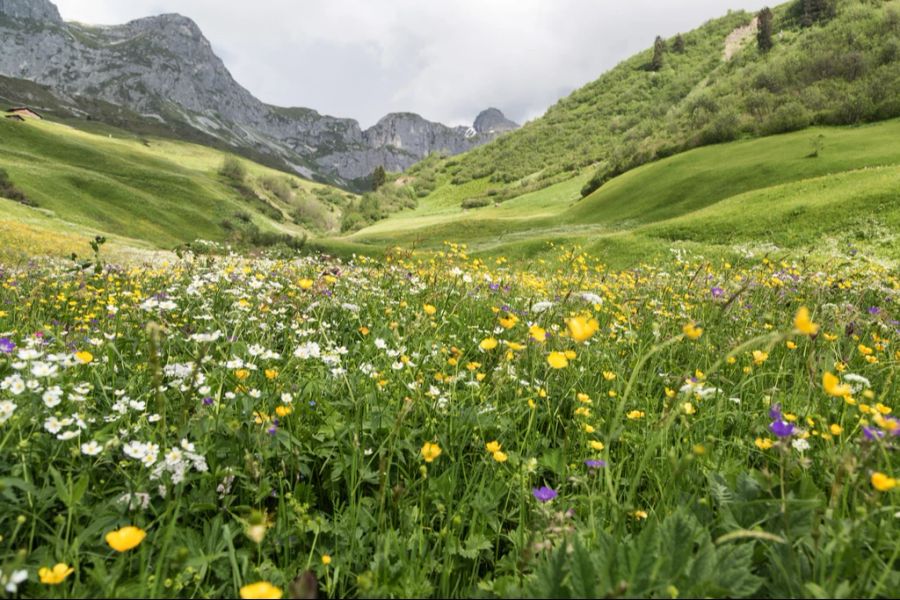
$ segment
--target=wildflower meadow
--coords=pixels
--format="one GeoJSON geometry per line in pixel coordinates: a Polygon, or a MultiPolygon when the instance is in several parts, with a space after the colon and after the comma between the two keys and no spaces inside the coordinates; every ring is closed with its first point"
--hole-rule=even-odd
{"type": "Polygon", "coordinates": [[[278,258],[199,254],[141,266],[33,261],[25,267],[0,267],[0,594],[25,597],[617,597],[896,597],[900,592],[900,461],[897,457],[900,344],[900,276],[860,255],[832,265],[758,257],[731,262],[684,257],[616,272],[577,250],[555,248],[529,262],[471,258],[463,245],[447,244],[443,251],[417,256],[396,251],[378,259],[278,258]]]}

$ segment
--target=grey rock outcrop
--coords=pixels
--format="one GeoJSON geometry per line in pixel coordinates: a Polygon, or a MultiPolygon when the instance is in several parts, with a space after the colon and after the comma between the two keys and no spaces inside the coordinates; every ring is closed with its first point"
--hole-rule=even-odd
{"type": "Polygon", "coordinates": [[[283,108],[266,105],[237,83],[194,21],[176,13],[149,17],[116,26],[95,26],[63,22],[55,6],[47,0],[0,0],[0,74],[49,86],[62,97],[87,97],[117,105],[163,123],[185,125],[244,154],[267,157],[269,161],[307,176],[350,187],[360,187],[378,165],[392,171],[403,170],[434,151],[457,155],[516,127],[495,108],[482,112],[472,127],[448,127],[411,113],[390,113],[368,130],[362,130],[356,120],[331,117],[306,108],[283,108]]]}
{"type": "Polygon", "coordinates": [[[485,134],[492,135],[514,130],[520,127],[516,123],[506,118],[500,110],[495,108],[490,108],[481,112],[476,118],[473,127],[480,134],[485,134]]]}
{"type": "Polygon", "coordinates": [[[62,23],[62,20],[56,6],[47,0],[0,0],[0,14],[12,19],[21,20],[62,23]]]}

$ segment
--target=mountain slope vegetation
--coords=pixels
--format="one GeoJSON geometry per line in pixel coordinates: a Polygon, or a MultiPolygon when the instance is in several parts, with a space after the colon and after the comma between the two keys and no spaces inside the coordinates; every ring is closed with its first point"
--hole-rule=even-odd
{"type": "Polygon", "coordinates": [[[327,186],[313,183],[201,146],[158,138],[139,137],[100,124],[92,134],[60,123],[0,119],[0,167],[28,202],[0,199],[0,216],[22,221],[30,212],[41,217],[42,227],[53,229],[54,222],[61,231],[82,228],[92,233],[115,234],[163,249],[200,239],[222,242],[265,244],[281,241],[294,243],[310,233],[320,233],[336,229],[343,209],[355,196],[327,186]]]}
{"type": "Polygon", "coordinates": [[[458,186],[439,186],[428,202],[351,235],[350,240],[377,247],[391,244],[436,250],[445,239],[467,241],[472,252],[520,257],[539,256],[549,243],[577,243],[594,250],[613,265],[629,265],[667,253],[673,247],[731,256],[751,251],[802,251],[827,255],[833,251],[862,248],[887,259],[900,259],[900,241],[894,232],[900,231],[900,144],[900,119],[854,127],[824,127],[695,149],[638,167],[610,181],[584,199],[579,196],[587,174],[478,210],[461,208],[457,191],[475,192],[480,181],[458,186]]]}
{"type": "MultiPolygon", "coordinates": [[[[752,38],[727,61],[724,56],[725,40],[733,30],[752,23],[753,13],[733,12],[671,40],[665,40],[661,68],[653,70],[652,48],[631,58],[552,106],[545,115],[488,145],[443,161],[439,168],[444,186],[461,187],[474,181],[483,182],[460,199],[474,206],[501,201],[591,172],[584,190],[585,194],[629,169],[694,147],[797,130],[813,125],[857,124],[900,116],[900,1],[835,0],[823,14],[806,17],[803,0],[795,0],[774,8],[772,49],[763,53],[752,38]]],[[[437,199],[448,192],[436,189],[437,199]]]]}

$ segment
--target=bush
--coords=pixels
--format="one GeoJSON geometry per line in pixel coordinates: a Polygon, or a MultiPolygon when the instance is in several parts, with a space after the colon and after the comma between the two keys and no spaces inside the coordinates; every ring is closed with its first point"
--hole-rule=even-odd
{"type": "Polygon", "coordinates": [[[237,183],[244,183],[247,179],[247,169],[242,162],[232,156],[226,156],[222,162],[222,166],[219,170],[219,174],[237,183]]]}
{"type": "Polygon", "coordinates": [[[487,198],[471,198],[464,200],[461,204],[462,209],[473,209],[485,207],[491,204],[493,202],[487,198]]]}
{"type": "Polygon", "coordinates": [[[35,202],[29,199],[11,180],[7,171],[3,169],[0,169],[0,196],[20,203],[27,206],[38,206],[35,202]]]}
{"type": "Polygon", "coordinates": [[[810,125],[811,121],[810,115],[806,108],[796,102],[790,102],[777,108],[763,123],[760,128],[760,132],[765,135],[770,135],[798,130],[810,125]]]}

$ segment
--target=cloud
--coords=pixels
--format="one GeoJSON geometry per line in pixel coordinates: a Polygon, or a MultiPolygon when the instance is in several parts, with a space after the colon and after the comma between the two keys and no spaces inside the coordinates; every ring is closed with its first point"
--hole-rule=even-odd
{"type": "Polygon", "coordinates": [[[412,111],[449,124],[470,124],[480,110],[494,105],[519,122],[539,116],[560,97],[594,79],[621,60],[651,45],[655,35],[672,36],[725,13],[728,8],[757,10],[767,3],[755,0],[629,0],[460,0],[438,2],[415,0],[260,0],[232,9],[236,4],[210,0],[57,0],[63,18],[97,24],[114,24],[162,12],[178,12],[196,20],[236,79],[264,101],[285,106],[307,106],[329,114],[357,118],[366,127],[388,112],[412,111]]]}

